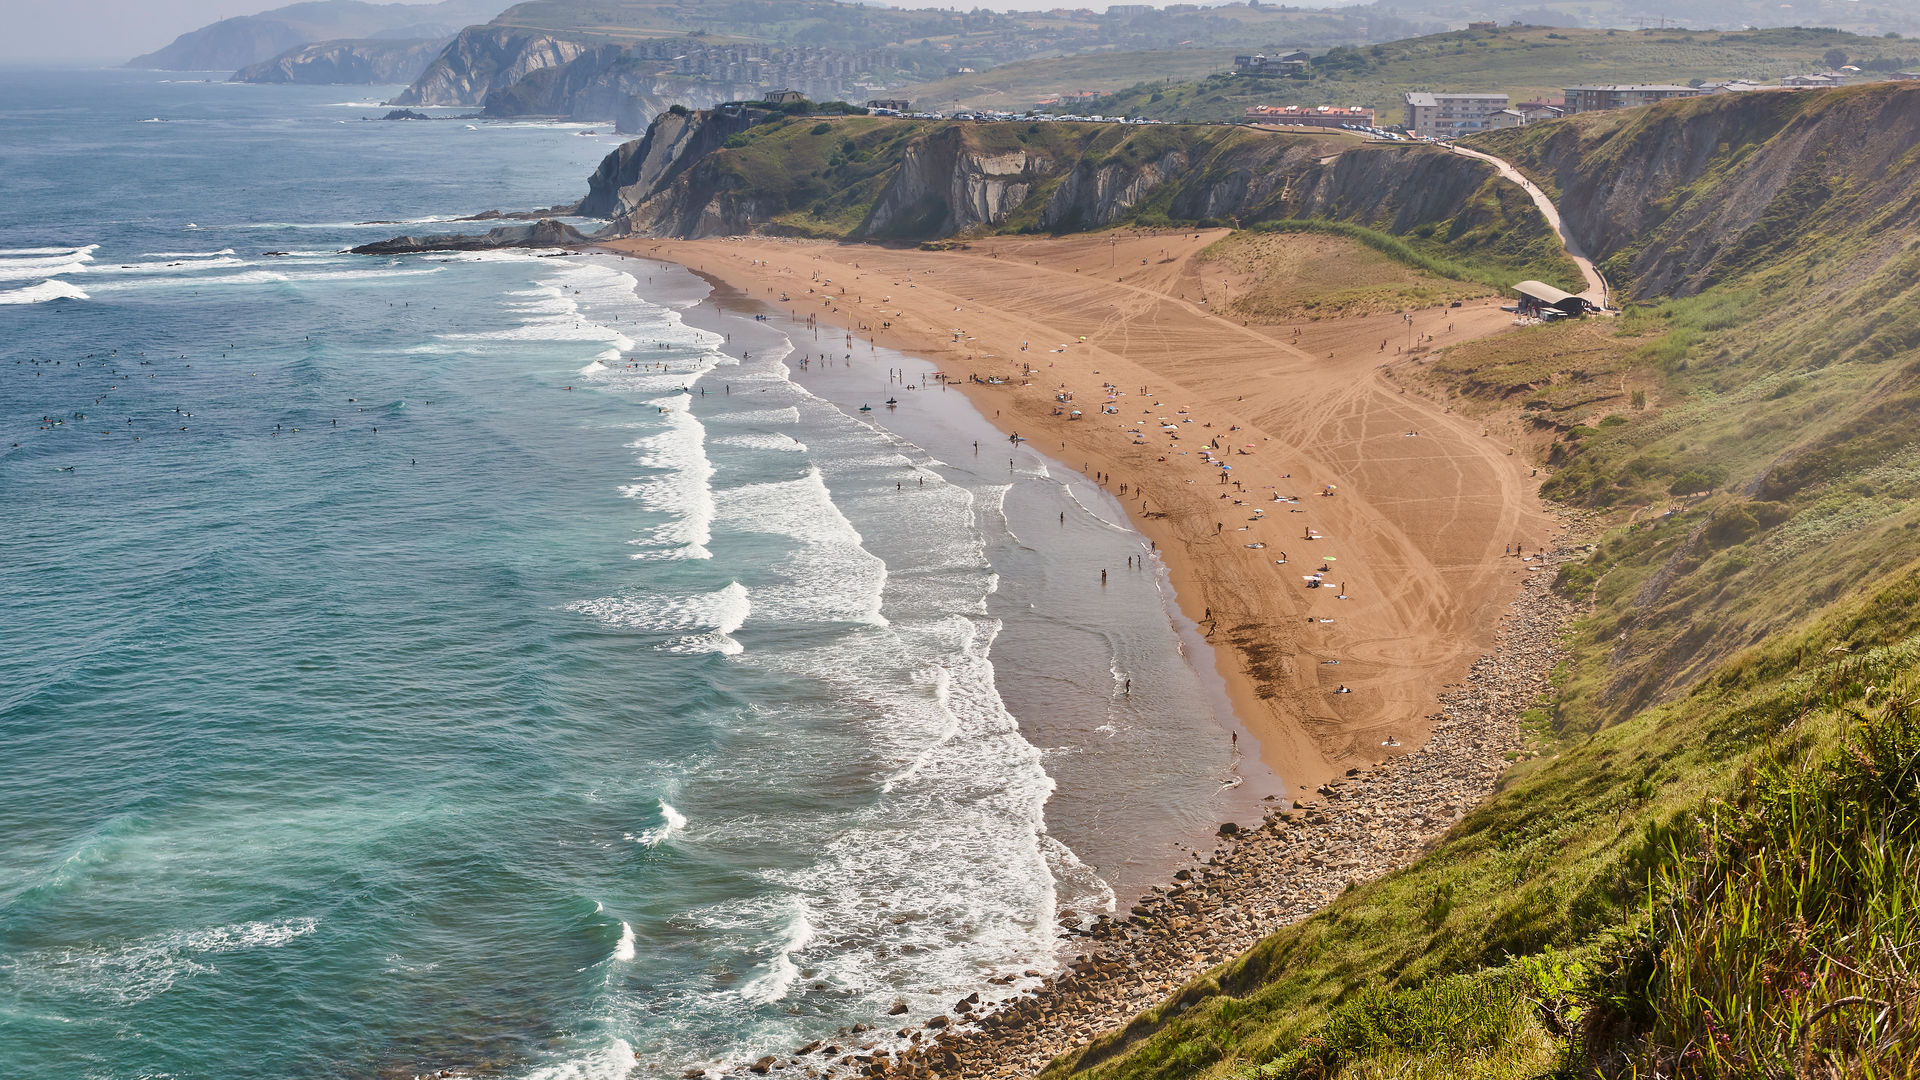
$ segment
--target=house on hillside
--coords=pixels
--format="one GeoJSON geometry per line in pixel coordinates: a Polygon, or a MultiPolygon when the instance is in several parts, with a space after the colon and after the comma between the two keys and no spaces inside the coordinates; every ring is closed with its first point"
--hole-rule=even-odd
{"type": "Polygon", "coordinates": [[[1262,76],[1297,76],[1304,77],[1310,74],[1310,56],[1305,50],[1295,50],[1272,56],[1261,54],[1249,54],[1237,55],[1234,59],[1235,74],[1262,76]]]}
{"type": "Polygon", "coordinates": [[[1555,119],[1565,114],[1565,101],[1550,101],[1541,100],[1518,103],[1512,107],[1519,114],[1523,125],[1555,119]]]}
{"type": "Polygon", "coordinates": [[[1634,108],[1674,98],[1697,96],[1701,90],[1690,86],[1665,84],[1627,84],[1623,85],[1606,85],[1572,86],[1565,88],[1565,109],[1569,114],[1625,108],[1634,108]]]}
{"type": "Polygon", "coordinates": [[[878,98],[866,100],[865,107],[870,110],[884,110],[903,113],[911,112],[911,103],[909,99],[878,98]]]}
{"type": "Polygon", "coordinates": [[[1478,20],[1467,23],[1467,29],[1471,31],[1486,31],[1497,30],[1500,24],[1495,20],[1478,20]]]}
{"type": "Polygon", "coordinates": [[[1405,127],[1419,138],[1452,139],[1498,126],[1491,119],[1508,108],[1509,100],[1505,93],[1455,93],[1409,92],[1404,95],[1405,111],[1405,127]]]}
{"type": "Polygon", "coordinates": [[[763,100],[766,104],[781,106],[807,100],[805,94],[798,90],[788,89],[768,91],[764,96],[763,100]]]}

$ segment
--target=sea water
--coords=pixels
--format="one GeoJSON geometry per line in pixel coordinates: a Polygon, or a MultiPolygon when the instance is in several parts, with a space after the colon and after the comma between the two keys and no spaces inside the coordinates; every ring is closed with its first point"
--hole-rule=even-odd
{"type": "Polygon", "coordinates": [[[247,86],[151,72],[0,73],[0,690],[0,1076],[404,1076],[441,1069],[516,1077],[677,1076],[690,1066],[734,1066],[861,1023],[919,1022],[970,992],[1008,995],[1073,952],[1060,931],[1128,899],[1244,800],[1203,655],[1183,640],[1156,563],[1099,490],[1036,453],[974,457],[967,443],[995,437],[961,401],[918,396],[892,426],[844,401],[903,360],[841,351],[836,372],[798,330],[697,306],[708,288],[685,272],[637,260],[530,253],[367,258],[340,249],[401,231],[485,228],[445,218],[566,201],[616,139],[583,125],[372,121],[385,90],[247,86]]]}

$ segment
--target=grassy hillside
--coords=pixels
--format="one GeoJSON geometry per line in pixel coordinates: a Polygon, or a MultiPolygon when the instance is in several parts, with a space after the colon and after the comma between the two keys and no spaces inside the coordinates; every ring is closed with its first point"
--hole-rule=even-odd
{"type": "Polygon", "coordinates": [[[1524,194],[1488,170],[1432,148],[1363,142],[1347,134],[1282,135],[1241,126],[1132,126],[1065,123],[960,123],[865,117],[796,117],[760,124],[734,135],[689,171],[685,183],[700,194],[751,204],[778,232],[824,238],[923,240],[943,237],[950,208],[944,181],[926,191],[913,214],[893,215],[884,229],[870,226],[870,216],[915,154],[943,175],[954,172],[957,158],[1024,157],[1024,198],[1001,219],[969,231],[1074,231],[1106,224],[1162,226],[1224,223],[1225,211],[1199,211],[1218,190],[1263,184],[1230,212],[1239,225],[1292,231],[1335,228],[1377,252],[1440,278],[1496,288],[1528,275],[1575,285],[1579,275],[1524,194]],[[1109,215],[1101,204],[1058,199],[1073,177],[1103,170],[1156,178],[1138,201],[1109,215]],[[1421,185],[1452,185],[1451,206],[1442,218],[1414,219],[1407,208],[1434,193],[1421,185]],[[1338,218],[1337,222],[1295,220],[1304,217],[1338,218]],[[1305,202],[1317,192],[1326,204],[1305,202]]]}
{"type": "Polygon", "coordinates": [[[1689,102],[1499,136],[1500,146],[1579,209],[1569,214],[1625,272],[1629,312],[1615,321],[1543,327],[1449,350],[1425,376],[1457,408],[1536,433],[1553,497],[1612,515],[1587,561],[1564,567],[1556,587],[1595,604],[1571,635],[1554,696],[1531,713],[1542,756],[1515,767],[1499,791],[1414,867],[1352,891],[1316,918],[1282,931],[1131,1026],[1050,1070],[1110,1077],[1920,1076],[1920,988],[1909,961],[1920,940],[1914,905],[1920,872],[1920,436],[1920,324],[1909,314],[1920,246],[1920,154],[1912,151],[1920,91],[1881,85],[1825,94],[1689,102]]]}
{"type": "Polygon", "coordinates": [[[1412,90],[1505,92],[1515,101],[1561,97],[1564,86],[1587,83],[1678,82],[1742,78],[1763,81],[1825,68],[1823,53],[1838,48],[1854,63],[1920,61],[1920,41],[1862,37],[1836,31],[1785,29],[1739,32],[1584,30],[1533,26],[1484,31],[1459,31],[1334,52],[1318,59],[1311,81],[1217,75],[1193,82],[1143,83],[1084,107],[1096,111],[1161,119],[1219,120],[1239,118],[1245,107],[1256,104],[1357,105],[1374,107],[1384,120],[1401,121],[1404,93],[1412,90]]]}
{"type": "Polygon", "coordinates": [[[996,109],[1020,112],[1033,106],[1044,97],[1091,91],[1111,93],[1137,84],[1144,73],[1178,81],[1201,79],[1232,68],[1234,50],[1192,48],[1143,52],[1110,51],[1018,61],[975,74],[950,77],[913,87],[908,93],[918,108],[945,112],[963,109],[996,109]]]}
{"type": "MultiPolygon", "coordinates": [[[[986,68],[1021,59],[1099,51],[1260,48],[1284,44],[1326,46],[1421,33],[1445,25],[1435,20],[1413,20],[1378,11],[1301,10],[1280,5],[1212,7],[1185,13],[1161,12],[1123,18],[1080,9],[1028,12],[889,7],[820,0],[524,0],[497,16],[493,24],[613,42],[658,38],[694,38],[706,44],[744,42],[850,50],[891,49],[922,62],[934,78],[954,67],[986,68]]],[[[1128,81],[1138,80],[1142,69],[1135,67],[1128,81]]]]}
{"type": "Polygon", "coordinates": [[[1405,14],[1444,17],[1457,26],[1474,19],[1495,19],[1503,24],[1516,20],[1546,25],[1631,28],[1657,25],[1709,28],[1770,27],[1785,25],[1836,27],[1869,35],[1920,30],[1920,13],[1898,0],[1800,0],[1789,6],[1773,0],[1669,0],[1655,7],[1638,0],[1396,0],[1394,7],[1405,14]]]}

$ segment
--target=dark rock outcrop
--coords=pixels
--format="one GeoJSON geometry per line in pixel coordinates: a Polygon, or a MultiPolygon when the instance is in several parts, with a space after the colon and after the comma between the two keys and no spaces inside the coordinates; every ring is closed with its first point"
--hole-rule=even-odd
{"type": "Polygon", "coordinates": [[[491,92],[513,85],[535,71],[563,66],[594,48],[585,42],[548,33],[488,25],[469,27],[455,36],[412,84],[390,103],[395,105],[468,106],[481,105],[491,92]]]}
{"type": "Polygon", "coordinates": [[[268,61],[242,68],[230,79],[235,82],[274,84],[388,84],[413,82],[442,50],[449,38],[406,40],[362,39],[317,42],[293,48],[268,61]]]}
{"type": "MultiPolygon", "coordinates": [[[[574,208],[577,216],[628,219],[652,201],[654,209],[639,223],[627,221],[623,231],[647,231],[657,224],[677,230],[688,224],[675,219],[677,207],[651,200],[691,165],[722,146],[727,139],[753,125],[752,113],[670,112],[662,113],[649,127],[644,137],[624,144],[609,154],[589,180],[589,194],[574,208]]],[[[661,235],[685,235],[678,231],[661,235]]]]}
{"type": "Polygon", "coordinates": [[[563,247],[588,243],[590,239],[569,225],[547,217],[532,225],[499,227],[482,234],[438,234],[426,236],[402,236],[353,248],[352,254],[389,255],[442,251],[466,251],[540,247],[563,247]]]}
{"type": "Polygon", "coordinates": [[[510,84],[493,89],[485,96],[484,113],[492,117],[543,116],[582,121],[614,121],[620,131],[643,133],[651,119],[674,104],[700,109],[738,98],[760,96],[755,85],[661,74],[661,63],[639,60],[621,45],[605,45],[587,50],[563,65],[535,69],[510,84]]]}
{"type": "Polygon", "coordinates": [[[432,116],[410,109],[395,109],[384,115],[381,119],[390,121],[397,120],[432,120],[432,116]]]}

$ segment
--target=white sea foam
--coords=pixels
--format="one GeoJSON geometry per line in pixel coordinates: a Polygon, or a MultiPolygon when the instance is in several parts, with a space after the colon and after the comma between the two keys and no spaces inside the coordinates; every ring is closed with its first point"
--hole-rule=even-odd
{"type": "Polygon", "coordinates": [[[278,948],[315,931],[319,922],[315,918],[305,917],[280,920],[251,922],[167,933],[112,946],[84,946],[42,950],[17,955],[14,974],[37,981],[44,981],[61,991],[126,1003],[146,1000],[167,992],[182,979],[216,971],[217,956],[246,950],[278,948]]]}
{"type": "Polygon", "coordinates": [[[73,274],[90,276],[99,275],[151,274],[164,273],[194,272],[217,269],[227,269],[252,265],[244,259],[228,257],[205,257],[190,260],[160,261],[126,264],[106,264],[96,263],[69,271],[73,274]]]}
{"type": "Polygon", "coordinates": [[[573,602],[568,608],[594,617],[617,628],[680,634],[659,646],[662,651],[681,653],[717,653],[736,656],[744,647],[731,636],[743,626],[752,612],[748,589],[736,582],[714,593],[675,597],[646,594],[573,602]]]}
{"type": "Polygon", "coordinates": [[[882,596],[887,580],[887,566],[863,547],[862,537],[835,503],[818,467],[812,467],[804,477],[795,480],[745,485],[716,493],[721,523],[737,532],[777,535],[795,542],[777,568],[783,580],[756,589],[756,606],[761,617],[788,622],[847,622],[884,626],[888,620],[881,614],[882,596]]]}
{"type": "Polygon", "coordinates": [[[751,411],[739,411],[716,414],[710,418],[716,423],[758,426],[776,424],[797,424],[800,419],[798,407],[788,406],[779,408],[751,411]]]}
{"type": "Polygon", "coordinates": [[[34,304],[61,299],[85,300],[90,298],[88,292],[61,280],[50,280],[37,285],[15,290],[0,292],[0,305],[34,304]]]}
{"type": "Polygon", "coordinates": [[[662,798],[658,803],[663,824],[644,830],[637,834],[625,834],[624,838],[646,847],[655,847],[669,839],[685,831],[688,819],[662,798]]]}
{"type": "Polygon", "coordinates": [[[52,247],[0,249],[0,257],[10,258],[18,256],[69,256],[85,253],[89,254],[98,249],[99,244],[70,247],[52,247]]]}
{"type": "Polygon", "coordinates": [[[651,511],[672,516],[632,542],[651,549],[637,554],[633,558],[712,558],[707,547],[716,509],[710,481],[715,471],[705,452],[705,427],[690,411],[691,396],[684,394],[652,402],[661,409],[666,429],[635,441],[630,447],[639,451],[637,464],[660,472],[620,487],[621,493],[651,511]]]}
{"type": "Polygon", "coordinates": [[[630,1075],[637,1062],[631,1045],[623,1039],[615,1038],[607,1045],[583,1057],[552,1065],[541,1067],[524,1074],[523,1080],[621,1080],[630,1075]]]}
{"type": "Polygon", "coordinates": [[[145,278],[133,281],[88,283],[88,288],[96,292],[118,293],[154,290],[177,287],[194,288],[286,284],[297,285],[326,282],[355,283],[424,276],[443,272],[445,268],[437,267],[416,269],[395,267],[382,269],[323,271],[316,272],[252,270],[243,273],[202,277],[186,276],[145,278]]]}
{"type": "Polygon", "coordinates": [[[634,932],[630,924],[623,920],[621,924],[622,932],[620,937],[610,958],[617,962],[630,962],[636,957],[636,942],[634,932]]]}
{"type": "Polygon", "coordinates": [[[815,927],[808,921],[806,904],[795,898],[782,940],[763,971],[741,987],[740,995],[749,1001],[764,1004],[782,1000],[801,975],[794,959],[795,955],[805,950],[815,939],[815,927]]]}
{"type": "Polygon", "coordinates": [[[43,257],[0,259],[0,281],[9,281],[43,279],[79,271],[94,261],[90,249],[43,257]]]}
{"type": "Polygon", "coordinates": [[[748,432],[739,434],[720,436],[713,440],[714,444],[741,448],[793,452],[804,452],[808,449],[805,444],[784,433],[776,432],[748,432]]]}
{"type": "Polygon", "coordinates": [[[152,252],[144,253],[144,257],[174,259],[206,259],[235,255],[236,251],[231,247],[209,252],[152,252]]]}

